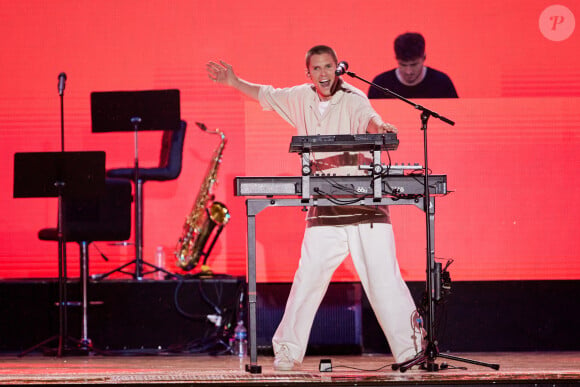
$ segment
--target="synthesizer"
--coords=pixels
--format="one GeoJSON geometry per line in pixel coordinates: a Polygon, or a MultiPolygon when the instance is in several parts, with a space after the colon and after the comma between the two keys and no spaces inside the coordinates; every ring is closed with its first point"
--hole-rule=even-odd
{"type": "Polygon", "coordinates": [[[379,134],[330,135],[293,136],[291,142],[289,151],[296,153],[311,152],[309,151],[318,152],[367,151],[384,150],[397,150],[399,143],[396,133],[383,133],[379,134]]]}
{"type": "MultiPolygon", "coordinates": [[[[343,196],[352,197],[373,195],[374,189],[372,176],[329,176],[315,175],[309,177],[309,194],[302,192],[302,185],[303,177],[295,176],[255,177],[235,177],[234,182],[234,192],[236,196],[265,196],[269,197],[276,196],[343,196]]],[[[424,174],[419,174],[385,176],[381,178],[381,195],[394,197],[407,196],[419,196],[424,194],[424,174]]],[[[447,175],[428,175],[429,193],[433,195],[442,195],[447,193],[447,175]]]]}

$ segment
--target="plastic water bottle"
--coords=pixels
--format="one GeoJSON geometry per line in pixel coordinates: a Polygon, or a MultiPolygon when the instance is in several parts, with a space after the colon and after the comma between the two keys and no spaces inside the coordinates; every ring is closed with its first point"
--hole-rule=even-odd
{"type": "Polygon", "coordinates": [[[247,354],[247,331],[245,326],[243,320],[239,320],[234,330],[234,337],[233,344],[231,350],[233,355],[237,355],[239,357],[245,357],[247,354]]]}
{"type": "MultiPolygon", "coordinates": [[[[163,246],[158,246],[156,250],[155,257],[155,265],[159,268],[164,268],[166,260],[166,257],[165,252],[163,246]]],[[[159,280],[163,280],[165,277],[165,273],[162,271],[156,271],[155,274],[155,279],[159,280]]]]}

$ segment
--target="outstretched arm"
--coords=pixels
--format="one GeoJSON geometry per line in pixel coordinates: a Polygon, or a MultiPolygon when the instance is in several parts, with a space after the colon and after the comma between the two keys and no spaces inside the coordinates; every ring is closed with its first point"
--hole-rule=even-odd
{"type": "Polygon", "coordinates": [[[231,65],[225,62],[220,60],[220,64],[212,61],[207,63],[206,68],[209,78],[214,82],[226,85],[234,88],[251,98],[258,100],[259,89],[261,85],[251,83],[239,78],[235,73],[231,65]]]}

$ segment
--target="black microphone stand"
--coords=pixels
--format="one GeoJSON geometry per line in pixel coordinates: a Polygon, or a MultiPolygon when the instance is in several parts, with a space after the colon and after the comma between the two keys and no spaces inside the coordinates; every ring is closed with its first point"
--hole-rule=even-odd
{"type": "MultiPolygon", "coordinates": [[[[58,91],[60,99],[60,151],[54,152],[15,153],[14,173],[15,179],[14,197],[58,197],[58,214],[56,236],[58,243],[58,317],[59,333],[17,354],[21,357],[39,348],[46,348],[45,354],[60,357],[67,354],[86,355],[88,351],[93,350],[90,340],[86,336],[86,283],[84,275],[89,273],[87,263],[81,261],[81,281],[83,317],[83,325],[82,329],[83,339],[77,340],[68,336],[68,293],[67,254],[66,247],[68,231],[67,216],[67,201],[71,198],[86,197],[101,193],[101,181],[104,189],[105,177],[105,152],[65,152],[64,119],[64,93],[66,77],[66,73],[61,73],[58,78],[58,91]],[[44,347],[55,339],[58,343],[56,349],[44,347]]],[[[46,229],[48,238],[41,238],[42,231],[38,233],[40,239],[53,240],[53,229],[46,229]]]]}
{"type": "Polygon", "coordinates": [[[435,117],[452,126],[456,124],[453,121],[433,111],[411,101],[388,89],[368,81],[345,69],[344,73],[382,91],[383,92],[411,105],[416,109],[421,111],[421,128],[423,132],[424,152],[424,190],[423,199],[426,222],[426,237],[427,267],[426,284],[427,304],[426,323],[427,343],[425,348],[415,357],[407,361],[393,365],[392,369],[404,372],[415,365],[420,365],[422,369],[432,372],[446,368],[434,362],[437,357],[489,367],[498,371],[500,365],[486,363],[478,361],[440,353],[437,346],[437,341],[434,335],[434,326],[436,301],[440,299],[438,292],[441,279],[441,265],[436,265],[434,250],[432,245],[431,224],[430,216],[434,211],[434,204],[431,200],[428,181],[429,168],[428,163],[428,153],[427,124],[430,117],[435,117]]]}
{"type": "MultiPolygon", "coordinates": [[[[57,355],[59,357],[63,356],[68,338],[68,331],[67,322],[68,318],[67,271],[67,262],[64,213],[63,192],[65,183],[61,181],[56,183],[58,190],[58,210],[57,233],[58,239],[59,269],[59,329],[57,355]]],[[[61,152],[65,153],[64,138],[64,93],[66,77],[66,73],[60,73],[59,78],[58,89],[60,100],[61,141],[61,152]]]]}

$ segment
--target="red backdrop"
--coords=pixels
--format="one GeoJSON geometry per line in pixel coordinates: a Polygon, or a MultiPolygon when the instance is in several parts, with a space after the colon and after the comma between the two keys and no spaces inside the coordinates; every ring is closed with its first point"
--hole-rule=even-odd
{"type": "MultiPolygon", "coordinates": [[[[392,41],[402,31],[421,31],[427,39],[427,64],[450,74],[461,98],[457,100],[423,100],[419,102],[458,122],[453,128],[433,119],[429,120],[430,164],[433,172],[447,174],[452,195],[437,200],[436,256],[456,260],[451,268],[454,280],[533,279],[579,279],[579,188],[580,70],[580,40],[577,29],[560,41],[580,13],[577,1],[562,1],[570,13],[559,10],[542,14],[553,2],[540,0],[468,2],[455,0],[419,3],[399,1],[272,2],[264,0],[248,2],[156,1],[41,1],[11,2],[2,0],[0,10],[2,69],[0,73],[1,186],[0,195],[0,278],[52,277],[57,275],[57,245],[37,240],[38,229],[56,224],[56,199],[12,199],[14,152],[60,151],[60,117],[57,75],[64,70],[68,77],[64,100],[66,150],[106,150],[108,169],[133,164],[133,136],[129,133],[92,134],[90,120],[90,92],[174,88],[181,89],[182,118],[190,123],[186,137],[182,175],[175,181],[145,183],[145,258],[150,261],[157,246],[162,245],[170,257],[218,139],[197,129],[195,120],[223,129],[228,139],[216,193],[233,214],[209,261],[214,271],[236,275],[245,274],[246,238],[244,198],[233,197],[233,177],[254,175],[298,175],[298,156],[286,153],[293,130],[273,113],[262,112],[256,103],[208,81],[203,67],[208,60],[223,59],[233,64],[240,77],[281,87],[304,82],[304,52],[311,46],[322,43],[332,45],[356,74],[366,79],[395,66],[392,41]]],[[[296,209],[269,209],[258,215],[258,281],[290,281],[296,267],[303,228],[303,213],[296,209]]],[[[392,209],[399,259],[406,280],[424,280],[425,263],[423,214],[414,207],[399,206],[392,209]]],[[[384,118],[399,127],[401,146],[390,155],[395,162],[422,162],[422,138],[418,112],[399,101],[372,101],[384,118]]],[[[133,258],[133,249],[101,242],[96,245],[111,259],[105,263],[91,246],[91,274],[107,271],[133,258]]],[[[141,166],[154,166],[159,158],[160,132],[149,132],[139,136],[141,166]]],[[[335,280],[357,280],[349,261],[335,275],[335,280]]],[[[78,251],[69,245],[69,274],[78,275],[78,251]]],[[[352,78],[346,80],[366,91],[365,84],[352,78]]]]}

